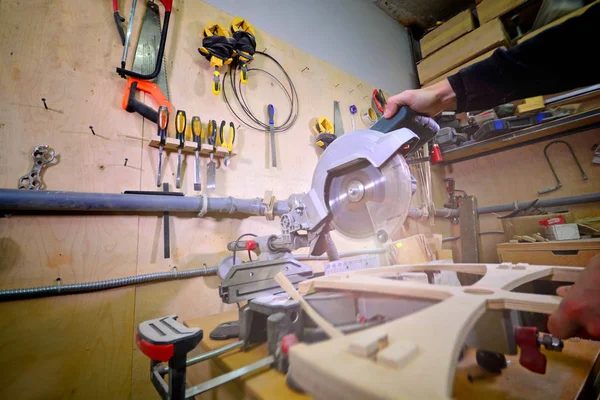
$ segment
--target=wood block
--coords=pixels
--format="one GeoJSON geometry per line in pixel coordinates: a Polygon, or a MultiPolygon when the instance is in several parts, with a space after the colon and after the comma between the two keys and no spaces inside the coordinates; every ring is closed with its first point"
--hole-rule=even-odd
{"type": "Polygon", "coordinates": [[[420,41],[422,56],[424,58],[431,54],[440,48],[457,39],[471,31],[475,28],[472,14],[470,10],[466,10],[453,17],[431,32],[425,35],[420,41]]]}
{"type": "Polygon", "coordinates": [[[491,50],[500,46],[509,46],[509,42],[502,24],[498,19],[494,19],[437,51],[429,57],[425,59],[417,66],[420,82],[424,84],[461,65],[491,50]]]}
{"type": "Polygon", "coordinates": [[[390,250],[389,252],[392,256],[391,264],[409,264],[413,263],[417,264],[422,263],[426,263],[433,260],[433,253],[428,245],[427,240],[424,234],[419,234],[394,242],[390,246],[390,250]]]}
{"type": "Polygon", "coordinates": [[[483,0],[477,7],[477,12],[479,20],[482,25],[487,22],[506,13],[507,12],[525,3],[528,0],[483,0]]]}
{"type": "Polygon", "coordinates": [[[518,114],[522,114],[536,111],[543,110],[545,106],[544,101],[544,96],[537,96],[535,97],[528,98],[524,100],[524,103],[519,105],[516,110],[518,114]]]}
{"type": "Polygon", "coordinates": [[[600,2],[600,0],[596,0],[588,5],[572,12],[544,26],[538,29],[523,36],[517,40],[517,43],[520,44],[525,41],[528,40],[542,32],[550,28],[560,24],[569,19],[582,14],[590,7],[600,2]]]}
{"type": "MultiPolygon", "coordinates": [[[[459,66],[453,69],[430,81],[423,85],[424,87],[432,85],[445,79],[449,76],[453,75],[457,73],[462,69],[468,66],[488,58],[498,49],[495,48],[459,66]]],[[[506,49],[503,46],[499,48],[506,49]]]]}
{"type": "Polygon", "coordinates": [[[359,336],[349,343],[348,348],[349,351],[354,354],[361,357],[370,357],[388,345],[388,335],[384,332],[376,331],[359,335],[359,336]]]}
{"type": "Polygon", "coordinates": [[[227,148],[219,146],[217,146],[215,152],[217,156],[224,157],[229,154],[229,152],[227,148]]]}
{"type": "Polygon", "coordinates": [[[418,347],[416,344],[400,340],[394,342],[386,348],[378,352],[376,358],[378,363],[394,368],[402,367],[407,362],[415,355],[417,354],[418,347]]]}
{"type": "Polygon", "coordinates": [[[453,254],[452,250],[448,249],[442,249],[437,252],[437,260],[453,260],[453,254]]]}
{"type": "Polygon", "coordinates": [[[200,153],[203,155],[207,155],[213,152],[214,150],[214,146],[212,145],[206,144],[202,144],[200,153]]]}

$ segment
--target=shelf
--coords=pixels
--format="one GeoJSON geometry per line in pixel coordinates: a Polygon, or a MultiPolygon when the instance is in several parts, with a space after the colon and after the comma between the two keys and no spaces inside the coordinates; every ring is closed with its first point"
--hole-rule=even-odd
{"type": "Polygon", "coordinates": [[[463,146],[443,152],[443,161],[440,165],[447,165],[480,157],[504,151],[542,141],[562,136],[570,135],[594,128],[600,127],[600,108],[576,114],[535,126],[516,131],[502,135],[483,141],[463,146]]]}
{"type": "MultiPolygon", "coordinates": [[[[205,144],[201,144],[200,155],[203,156],[208,156],[213,152],[215,157],[220,158],[227,156],[229,153],[227,148],[219,146],[215,146],[204,143],[205,144]]],[[[165,151],[177,151],[179,144],[179,140],[174,138],[167,137],[166,142],[164,148],[165,151]]],[[[183,154],[194,154],[197,147],[197,143],[192,141],[185,141],[182,151],[183,154]]],[[[151,139],[148,145],[151,147],[159,148],[160,142],[158,139],[151,139]]],[[[236,156],[235,147],[233,152],[231,152],[230,157],[236,156]]]]}

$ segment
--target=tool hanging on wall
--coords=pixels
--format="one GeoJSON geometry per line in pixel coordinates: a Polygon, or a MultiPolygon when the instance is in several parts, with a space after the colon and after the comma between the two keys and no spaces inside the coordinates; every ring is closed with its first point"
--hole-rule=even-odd
{"type": "Polygon", "coordinates": [[[224,127],[225,126],[221,125],[220,140],[222,146],[226,147],[229,153],[224,157],[224,164],[227,168],[229,166],[231,159],[231,155],[233,148],[233,143],[234,145],[236,134],[234,122],[230,122],[229,127],[229,135],[227,136],[227,140],[225,140],[224,135],[224,127]]]}
{"type": "Polygon", "coordinates": [[[237,56],[238,64],[240,68],[240,80],[243,84],[247,83],[248,77],[247,66],[254,58],[253,56],[256,50],[256,41],[254,28],[248,21],[240,17],[235,17],[232,22],[230,28],[233,35],[234,43],[234,51],[237,56]]]}
{"type": "Polygon", "coordinates": [[[119,5],[118,0],[113,0],[113,3],[114,19],[121,41],[122,45],[125,45],[125,35],[124,30],[122,24],[125,20],[120,14],[119,11],[119,5]]]}
{"type": "Polygon", "coordinates": [[[372,101],[372,107],[375,111],[377,115],[378,118],[382,118],[385,108],[387,102],[384,95],[382,90],[380,89],[374,89],[372,96],[371,103],[372,101]]]}
{"type": "Polygon", "coordinates": [[[177,167],[176,186],[178,189],[181,188],[181,177],[182,155],[182,151],[185,144],[186,126],[187,124],[185,111],[181,110],[178,110],[176,116],[176,137],[179,141],[178,150],[178,160],[177,167]]]}
{"type": "MultiPolygon", "coordinates": [[[[264,114],[258,116],[253,113],[248,106],[248,100],[241,89],[241,83],[237,79],[237,70],[231,66],[229,72],[229,83],[233,93],[233,97],[238,106],[242,109],[243,113],[236,112],[233,107],[227,94],[227,90],[223,90],[223,97],[230,111],[242,124],[251,129],[263,132],[269,128],[268,123],[265,123],[264,114]]],[[[288,115],[279,119],[284,121],[279,125],[274,127],[275,132],[283,132],[289,130],[297,120],[299,111],[299,104],[298,95],[291,79],[286,71],[278,61],[273,57],[263,52],[257,51],[254,56],[260,55],[274,62],[280,71],[286,77],[283,82],[278,79],[270,72],[265,69],[257,68],[249,68],[247,72],[261,72],[265,74],[275,81],[283,91],[290,104],[290,110],[288,115]],[[283,84],[287,81],[287,85],[283,84]]],[[[225,83],[228,74],[226,71],[224,78],[225,83]]]]}
{"type": "Polygon", "coordinates": [[[373,126],[379,119],[374,109],[372,108],[368,108],[367,110],[362,113],[361,118],[364,124],[369,128],[373,126]]]}
{"type": "Polygon", "coordinates": [[[137,0],[132,0],[132,6],[131,4],[130,14],[128,22],[127,32],[125,36],[124,45],[122,56],[121,64],[121,68],[125,68],[129,47],[134,17],[137,4],[137,0]]]}
{"type": "MultiPolygon", "coordinates": [[[[207,189],[211,190],[216,188],[216,164],[214,160],[214,148],[210,153],[210,160],[207,166],[207,189]]],[[[216,145],[217,125],[215,120],[210,120],[208,124],[208,144],[214,146],[216,145]]]]}
{"type": "MultiPolygon", "coordinates": [[[[125,69],[125,66],[115,69],[117,73],[124,78],[127,76],[140,79],[152,80],[158,76],[161,70],[161,65],[162,65],[169,24],[170,17],[172,9],[172,0],[160,0],[163,5],[164,5],[165,11],[163,22],[163,27],[160,36],[160,41],[153,71],[149,73],[141,73],[125,69]]],[[[147,1],[147,8],[154,8],[158,9],[157,5],[151,1],[147,1]]]]}
{"type": "Polygon", "coordinates": [[[271,151],[272,168],[277,166],[276,157],[275,131],[274,124],[274,107],[271,103],[268,106],[269,128],[271,151]]]}
{"type": "Polygon", "coordinates": [[[334,134],[334,126],[328,118],[324,117],[319,117],[315,124],[315,128],[317,133],[316,144],[319,147],[323,149],[327,148],[336,138],[334,134]]]}
{"type": "Polygon", "coordinates": [[[192,132],[193,140],[197,145],[195,152],[195,170],[194,187],[194,191],[201,191],[201,176],[200,153],[202,141],[202,127],[200,118],[197,116],[193,116],[191,124],[191,128],[192,132]]]}
{"type": "MultiPolygon", "coordinates": [[[[132,77],[128,78],[122,102],[122,108],[129,112],[136,112],[154,123],[158,123],[158,116],[156,111],[142,102],[136,99],[136,93],[138,90],[148,94],[152,97],[159,106],[167,106],[169,113],[173,113],[173,108],[169,100],[169,94],[167,82],[166,67],[163,57],[162,62],[163,65],[158,75],[151,81],[132,77]]],[[[133,63],[133,69],[136,73],[145,74],[151,73],[153,68],[157,61],[159,49],[156,43],[156,39],[161,33],[159,9],[157,4],[149,1],[144,15],[133,63]]]]}
{"type": "Polygon", "coordinates": [[[159,150],[159,156],[157,176],[157,187],[161,186],[162,159],[164,147],[166,143],[168,122],[169,122],[169,112],[168,108],[164,106],[160,106],[158,110],[157,117],[158,135],[160,139],[159,150]]]}
{"type": "Polygon", "coordinates": [[[355,114],[357,114],[357,110],[358,112],[356,105],[354,105],[354,104],[350,106],[349,109],[351,116],[352,131],[356,130],[355,119],[355,114]]]}
{"type": "Polygon", "coordinates": [[[31,155],[33,159],[33,166],[30,172],[22,176],[19,180],[18,189],[33,190],[38,190],[44,186],[45,186],[41,178],[41,174],[44,167],[50,163],[55,159],[55,153],[54,149],[47,145],[37,145],[31,155]]]}
{"type": "Polygon", "coordinates": [[[342,136],[344,133],[343,123],[342,121],[341,114],[339,106],[339,101],[335,101],[333,102],[334,108],[334,133],[336,137],[336,138],[342,136]]]}
{"type": "Polygon", "coordinates": [[[210,66],[214,68],[212,87],[213,94],[218,95],[221,91],[220,74],[219,69],[225,65],[231,65],[234,48],[235,40],[229,36],[227,31],[218,23],[210,21],[206,23],[203,33],[202,47],[198,48],[199,53],[205,57],[210,62],[210,66]]]}
{"type": "Polygon", "coordinates": [[[587,173],[583,169],[572,148],[569,143],[562,140],[555,140],[546,145],[544,149],[544,155],[554,176],[556,180],[556,186],[552,187],[538,191],[538,194],[545,194],[559,189],[563,186],[551,162],[547,153],[547,149],[552,145],[557,143],[561,143],[566,145],[570,151],[582,175],[584,181],[588,179],[587,173]]]}

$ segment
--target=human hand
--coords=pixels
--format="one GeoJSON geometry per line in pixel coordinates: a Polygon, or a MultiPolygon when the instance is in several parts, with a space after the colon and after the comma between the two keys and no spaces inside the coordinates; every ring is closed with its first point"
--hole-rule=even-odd
{"type": "Polygon", "coordinates": [[[548,326],[551,334],[559,338],[564,339],[574,336],[579,336],[599,340],[600,338],[600,254],[597,254],[590,262],[588,266],[579,276],[575,283],[570,286],[562,286],[557,289],[557,294],[563,298],[558,309],[549,317],[548,326]]]}
{"type": "Polygon", "coordinates": [[[433,116],[444,110],[456,108],[456,96],[447,79],[425,88],[414,90],[406,90],[398,94],[387,99],[386,108],[383,117],[388,119],[395,115],[400,107],[406,105],[416,112],[428,115],[433,116]]]}

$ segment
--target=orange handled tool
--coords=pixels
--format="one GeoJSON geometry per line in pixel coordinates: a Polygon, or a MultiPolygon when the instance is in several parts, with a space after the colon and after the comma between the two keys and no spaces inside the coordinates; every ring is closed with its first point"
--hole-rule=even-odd
{"type": "Polygon", "coordinates": [[[169,113],[172,113],[173,106],[155,83],[148,81],[129,77],[126,86],[122,102],[122,108],[129,112],[136,112],[153,122],[158,123],[158,112],[137,99],[135,96],[137,90],[147,93],[152,96],[158,105],[161,106],[167,107],[169,113]]]}

